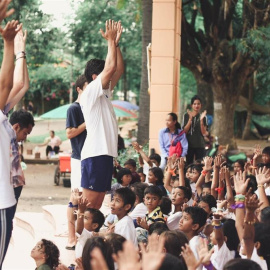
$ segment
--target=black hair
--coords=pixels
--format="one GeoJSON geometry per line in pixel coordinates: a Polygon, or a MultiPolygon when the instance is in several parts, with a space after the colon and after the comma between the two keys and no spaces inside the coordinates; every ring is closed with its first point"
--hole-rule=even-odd
{"type": "Polygon", "coordinates": [[[192,192],[190,188],[182,186],[178,186],[175,188],[182,190],[184,193],[184,199],[185,197],[188,201],[190,200],[192,196],[192,192]]]}
{"type": "Polygon", "coordinates": [[[130,188],[124,187],[122,188],[118,188],[120,189],[115,190],[114,195],[117,195],[121,197],[124,203],[124,206],[130,204],[131,206],[131,208],[126,212],[129,212],[133,207],[136,199],[136,195],[135,194],[130,188]]]}
{"type": "Polygon", "coordinates": [[[240,242],[237,231],[235,225],[235,221],[232,219],[228,219],[223,222],[223,228],[222,226],[224,236],[228,237],[227,238],[226,244],[229,250],[232,251],[236,251],[238,250],[239,242],[240,242]]]}
{"type": "Polygon", "coordinates": [[[83,88],[84,84],[88,81],[87,80],[85,76],[85,75],[80,75],[77,79],[75,85],[75,89],[77,92],[77,88],[78,88],[82,90],[83,90],[83,88]]]}
{"type": "Polygon", "coordinates": [[[257,189],[257,184],[256,177],[253,175],[247,175],[246,178],[247,179],[249,178],[250,180],[247,187],[247,191],[251,188],[252,190],[251,191],[253,195],[257,189]]]}
{"type": "Polygon", "coordinates": [[[123,249],[123,245],[126,240],[127,239],[122,236],[118,234],[114,233],[110,233],[105,236],[106,239],[110,244],[112,248],[113,253],[116,254],[120,251],[124,250],[123,249]]]}
{"type": "Polygon", "coordinates": [[[183,232],[177,231],[166,231],[162,233],[161,236],[165,238],[165,241],[164,246],[166,250],[166,253],[169,253],[177,257],[179,257],[183,247],[186,246],[184,245],[189,243],[189,242],[186,236],[183,232]]]}
{"type": "Polygon", "coordinates": [[[208,194],[206,195],[201,197],[200,201],[204,202],[208,204],[211,211],[212,206],[213,207],[215,207],[216,209],[217,205],[216,200],[212,195],[208,194]]]}
{"type": "Polygon", "coordinates": [[[203,169],[203,165],[201,164],[193,164],[193,166],[191,166],[191,169],[194,170],[195,169],[198,173],[199,171],[199,175],[203,169]]]}
{"type": "Polygon", "coordinates": [[[20,129],[27,128],[28,128],[30,124],[33,128],[35,124],[34,119],[31,113],[25,110],[21,109],[17,111],[15,111],[13,112],[10,117],[9,121],[11,125],[17,124],[18,123],[20,127],[20,129]]]}
{"type": "Polygon", "coordinates": [[[161,189],[157,186],[155,186],[151,185],[153,186],[148,186],[144,191],[144,197],[148,194],[154,195],[156,196],[160,199],[162,199],[162,193],[161,189]]]}
{"type": "Polygon", "coordinates": [[[86,270],[91,270],[91,263],[90,265],[91,257],[91,253],[95,247],[100,249],[109,269],[110,270],[114,270],[114,262],[112,258],[112,248],[109,242],[103,237],[92,237],[88,239],[87,240],[83,249],[82,256],[82,261],[83,269],[86,270]]]}
{"type": "Polygon", "coordinates": [[[163,181],[164,175],[162,169],[158,167],[153,167],[148,170],[151,171],[157,179],[156,185],[164,185],[163,181]]]}
{"type": "Polygon", "coordinates": [[[120,169],[117,173],[117,177],[116,175],[117,181],[117,182],[121,184],[123,183],[122,179],[124,175],[131,175],[132,177],[132,174],[130,170],[125,168],[120,169]]]}
{"type": "Polygon", "coordinates": [[[211,189],[212,182],[206,182],[208,183],[204,183],[202,186],[202,190],[204,188],[210,188],[211,189]]]}
{"type": "Polygon", "coordinates": [[[131,186],[131,188],[135,194],[137,196],[138,196],[140,203],[143,202],[144,194],[145,189],[148,187],[148,184],[146,183],[137,182],[135,183],[131,186]]]}
{"type": "Polygon", "coordinates": [[[268,269],[270,269],[270,228],[269,224],[257,223],[254,225],[255,231],[254,243],[258,242],[260,243],[260,247],[257,250],[258,255],[263,257],[267,264],[268,269]]]}
{"type": "Polygon", "coordinates": [[[197,206],[192,206],[194,207],[188,207],[183,211],[185,212],[191,216],[192,220],[192,224],[198,224],[199,226],[198,230],[205,225],[207,219],[207,215],[206,211],[201,208],[197,206]]]}
{"type": "Polygon", "coordinates": [[[252,270],[261,270],[261,268],[256,262],[249,259],[246,259],[238,258],[229,261],[224,265],[223,270],[247,270],[245,269],[252,270]]]}
{"type": "Polygon", "coordinates": [[[192,193],[190,184],[190,180],[189,179],[185,177],[184,179],[185,181],[185,188],[186,186],[189,190],[190,189],[192,195],[192,193]]]}
{"type": "Polygon", "coordinates": [[[241,165],[241,170],[244,171],[245,161],[246,160],[237,160],[233,163],[236,164],[234,163],[239,163],[240,167],[241,165]]]}
{"type": "Polygon", "coordinates": [[[92,223],[97,223],[98,225],[98,226],[95,230],[95,232],[99,232],[100,229],[103,225],[105,221],[105,218],[103,214],[100,210],[92,208],[88,208],[84,211],[87,212],[89,212],[92,216],[92,223]]]}
{"type": "Polygon", "coordinates": [[[169,214],[171,211],[172,204],[170,198],[163,196],[161,201],[160,208],[162,213],[166,215],[170,215],[169,214]]]}
{"type": "Polygon", "coordinates": [[[166,223],[162,222],[156,222],[152,223],[149,227],[148,234],[150,235],[154,233],[155,233],[159,235],[166,231],[169,231],[169,229],[166,223]]]}
{"type": "Polygon", "coordinates": [[[60,263],[59,259],[60,253],[58,248],[52,241],[44,239],[41,239],[42,243],[42,245],[40,246],[44,247],[44,252],[46,255],[46,264],[50,266],[51,269],[55,269],[59,264],[60,263]]]}
{"type": "Polygon", "coordinates": [[[257,166],[258,170],[260,168],[267,167],[265,168],[270,169],[270,163],[261,163],[257,164],[257,166]]]}
{"type": "Polygon", "coordinates": [[[159,269],[160,270],[169,270],[167,269],[174,270],[186,270],[187,268],[185,263],[183,259],[180,258],[175,256],[168,253],[167,253],[159,269]]]}
{"type": "Polygon", "coordinates": [[[171,116],[173,121],[176,121],[175,126],[176,129],[181,129],[181,126],[179,122],[178,121],[178,117],[175,113],[171,112],[172,113],[167,114],[171,116]]]}
{"type": "Polygon", "coordinates": [[[267,224],[269,224],[270,226],[270,206],[266,207],[261,210],[261,217],[260,215],[261,219],[261,222],[267,224]]]}
{"type": "Polygon", "coordinates": [[[84,74],[86,78],[88,83],[91,83],[89,82],[93,81],[92,75],[99,75],[103,70],[105,65],[105,61],[104,60],[96,59],[92,59],[86,63],[85,71],[84,74]]]}
{"type": "Polygon", "coordinates": [[[143,173],[145,176],[144,170],[143,172],[143,167],[139,167],[137,170],[137,173],[143,173]]]}
{"type": "Polygon", "coordinates": [[[136,161],[133,159],[129,159],[124,163],[124,167],[126,165],[130,165],[135,168],[136,168],[136,161]]]}
{"type": "Polygon", "coordinates": [[[195,100],[199,100],[201,104],[202,102],[201,98],[197,95],[194,95],[191,99],[191,106],[193,104],[195,100]]]}
{"type": "Polygon", "coordinates": [[[159,154],[155,153],[153,155],[152,153],[149,157],[150,160],[156,160],[159,165],[161,162],[161,156],[159,154]]]}
{"type": "Polygon", "coordinates": [[[270,146],[265,147],[262,151],[262,154],[266,154],[270,156],[270,146]]]}

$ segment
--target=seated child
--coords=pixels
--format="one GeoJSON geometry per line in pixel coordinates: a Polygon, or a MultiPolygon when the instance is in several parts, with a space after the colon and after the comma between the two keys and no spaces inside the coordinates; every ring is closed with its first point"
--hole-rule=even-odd
{"type": "Polygon", "coordinates": [[[165,220],[167,220],[168,216],[172,210],[172,203],[170,198],[168,197],[163,196],[161,201],[160,208],[162,213],[163,213],[165,220]]]}
{"type": "Polygon", "coordinates": [[[144,174],[143,167],[140,167],[137,171],[137,172],[139,175],[140,176],[140,180],[141,182],[145,182],[146,180],[146,174],[144,174]]]}
{"type": "Polygon", "coordinates": [[[165,224],[165,220],[162,212],[159,205],[160,205],[162,197],[162,193],[160,189],[156,186],[150,186],[145,189],[144,194],[144,202],[147,208],[147,213],[145,217],[146,218],[137,218],[137,224],[143,228],[147,230],[148,230],[150,225],[155,222],[164,222],[165,224]]]}
{"type": "MultiPolygon", "coordinates": [[[[202,208],[195,206],[193,207],[187,207],[183,212],[182,218],[180,219],[179,226],[179,230],[183,232],[184,232],[187,237],[188,238],[190,247],[198,261],[199,258],[197,250],[197,246],[199,242],[199,234],[202,228],[206,223],[207,218],[207,214],[202,208]]],[[[201,265],[196,269],[202,269],[202,265],[201,265]]]]}
{"type": "Polygon", "coordinates": [[[149,169],[148,178],[148,182],[153,185],[159,187],[162,192],[162,196],[167,196],[167,193],[165,187],[164,189],[164,185],[163,181],[164,175],[162,169],[161,169],[157,167],[154,167],[149,169]]]}
{"type": "Polygon", "coordinates": [[[89,238],[93,237],[93,232],[99,232],[100,229],[103,225],[105,220],[104,216],[99,210],[91,208],[86,208],[88,203],[89,202],[85,199],[80,198],[78,202],[78,209],[77,224],[76,233],[78,237],[77,243],[75,249],[75,254],[76,258],[82,257],[82,253],[86,240],[89,238]]]}
{"type": "Polygon", "coordinates": [[[179,227],[179,222],[182,216],[182,210],[183,204],[188,202],[190,199],[192,195],[191,191],[189,188],[181,186],[177,186],[179,187],[174,188],[172,192],[171,199],[173,207],[174,205],[174,210],[169,216],[167,220],[167,226],[168,226],[170,230],[177,230],[179,227]]]}
{"type": "Polygon", "coordinates": [[[132,180],[130,184],[132,184],[136,182],[140,182],[140,177],[138,173],[136,171],[137,167],[136,166],[136,161],[134,159],[131,159],[127,160],[124,164],[124,166],[125,168],[130,170],[132,174],[132,180]]]}
{"type": "Polygon", "coordinates": [[[122,187],[128,187],[130,185],[132,178],[132,174],[130,170],[125,168],[121,168],[117,173],[116,180],[117,178],[117,183],[116,183],[111,186],[111,190],[107,192],[107,193],[111,194],[115,192],[114,191],[122,187]]]}
{"type": "Polygon", "coordinates": [[[141,217],[141,218],[145,217],[145,216],[147,212],[147,208],[145,205],[143,200],[144,196],[144,193],[145,189],[149,186],[145,183],[135,183],[131,186],[131,190],[135,193],[136,197],[135,206],[133,210],[129,213],[129,216],[133,219],[137,219],[137,217],[141,217]]]}
{"type": "Polygon", "coordinates": [[[127,188],[120,188],[115,191],[114,196],[110,204],[111,209],[111,213],[117,216],[118,221],[114,223],[112,227],[110,227],[108,231],[111,232],[112,229],[115,233],[120,235],[129,240],[136,246],[137,246],[136,230],[132,219],[128,214],[134,205],[136,199],[136,195],[135,194],[131,189],[127,188]]]}

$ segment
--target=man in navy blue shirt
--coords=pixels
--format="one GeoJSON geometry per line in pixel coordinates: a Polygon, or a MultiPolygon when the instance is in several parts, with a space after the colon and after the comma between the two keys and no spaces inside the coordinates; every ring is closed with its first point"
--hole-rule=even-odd
{"type": "Polygon", "coordinates": [[[75,235],[75,216],[73,212],[77,209],[78,205],[73,203],[72,197],[72,193],[78,189],[81,193],[81,150],[84,144],[86,136],[86,128],[84,119],[82,111],[79,103],[80,101],[80,97],[84,89],[87,85],[86,77],[82,75],[78,77],[75,87],[78,93],[78,97],[76,101],[71,104],[67,112],[66,127],[66,133],[67,137],[71,142],[72,151],[71,160],[71,196],[67,211],[68,225],[68,242],[66,248],[69,249],[75,249],[76,240],[75,235]]]}

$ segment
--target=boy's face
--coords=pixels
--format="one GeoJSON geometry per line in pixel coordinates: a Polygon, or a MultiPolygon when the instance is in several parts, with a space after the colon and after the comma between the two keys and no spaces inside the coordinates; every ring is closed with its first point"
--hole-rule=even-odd
{"type": "Polygon", "coordinates": [[[125,175],[122,177],[122,186],[128,186],[130,183],[132,179],[132,176],[129,174],[125,175]]]}
{"type": "MultiPolygon", "coordinates": [[[[26,128],[20,128],[19,124],[18,126],[14,128],[16,134],[16,138],[17,142],[20,142],[26,140],[28,134],[30,134],[32,130],[33,127],[34,126],[30,125],[26,128]]],[[[13,128],[15,126],[14,124],[13,128]]]]}
{"type": "Polygon", "coordinates": [[[129,205],[124,205],[124,202],[122,198],[117,194],[115,194],[110,204],[111,212],[111,214],[115,214],[116,215],[119,217],[125,216],[128,210],[129,210],[131,206],[128,204],[129,205]]]}
{"type": "Polygon", "coordinates": [[[189,173],[189,178],[191,182],[196,183],[200,175],[198,171],[196,169],[192,169],[191,173],[189,173]]]}
{"type": "Polygon", "coordinates": [[[234,167],[234,173],[240,172],[242,169],[241,165],[237,162],[235,162],[234,165],[233,169],[234,167]]]}
{"type": "Polygon", "coordinates": [[[43,259],[45,255],[45,249],[43,245],[43,242],[41,241],[39,241],[31,251],[31,257],[36,260],[43,259]]]}
{"type": "Polygon", "coordinates": [[[264,153],[262,155],[262,159],[263,163],[267,164],[270,163],[270,156],[268,154],[264,153]]]}
{"type": "Polygon", "coordinates": [[[185,212],[183,212],[183,214],[179,222],[179,230],[183,231],[184,233],[188,233],[192,231],[196,231],[198,228],[198,224],[193,224],[193,220],[191,216],[189,216],[191,215],[185,212]]]}
{"type": "Polygon", "coordinates": [[[149,171],[148,176],[148,182],[152,184],[156,183],[157,182],[157,178],[155,176],[152,171],[149,171]]]}
{"type": "Polygon", "coordinates": [[[184,204],[186,200],[185,201],[185,196],[184,191],[178,188],[174,188],[172,192],[171,201],[173,205],[180,205],[184,204]]]}
{"type": "Polygon", "coordinates": [[[144,204],[145,204],[147,208],[149,213],[153,211],[154,210],[159,206],[161,200],[160,199],[157,195],[149,194],[149,193],[144,196],[144,204]]]}
{"type": "Polygon", "coordinates": [[[136,167],[134,167],[131,165],[129,164],[124,165],[125,168],[130,170],[132,173],[136,171],[136,167]]]}
{"type": "Polygon", "coordinates": [[[84,228],[89,231],[95,231],[95,230],[98,226],[98,224],[97,223],[93,223],[93,216],[89,211],[85,211],[84,214],[84,228]]]}

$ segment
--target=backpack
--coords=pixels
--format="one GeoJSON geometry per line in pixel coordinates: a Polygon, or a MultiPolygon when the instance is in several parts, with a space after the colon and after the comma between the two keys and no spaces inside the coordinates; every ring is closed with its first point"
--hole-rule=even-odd
{"type": "Polygon", "coordinates": [[[183,129],[172,141],[171,139],[171,144],[169,150],[169,157],[170,157],[175,154],[178,156],[176,157],[181,157],[182,151],[183,150],[182,147],[181,143],[179,140],[174,146],[173,144],[175,140],[176,139],[182,135],[184,133],[185,133],[183,129]]]}

